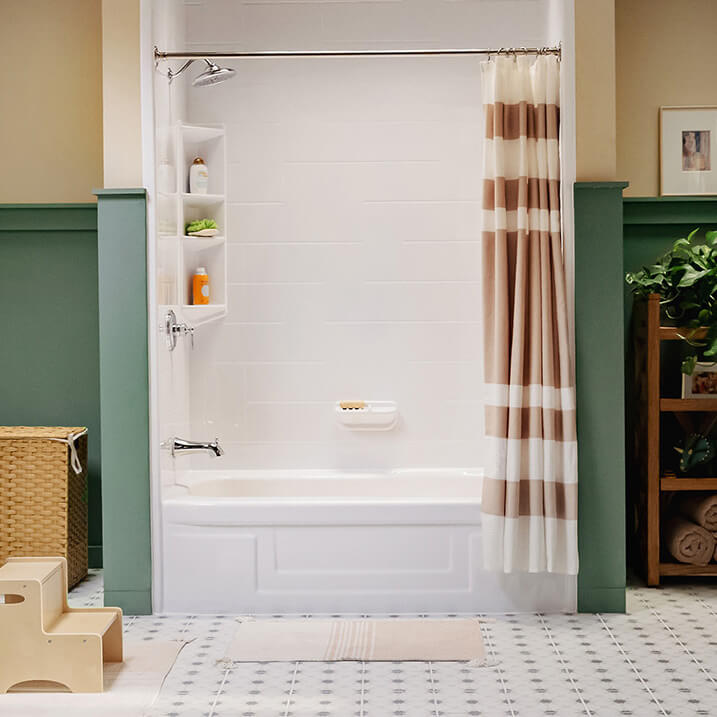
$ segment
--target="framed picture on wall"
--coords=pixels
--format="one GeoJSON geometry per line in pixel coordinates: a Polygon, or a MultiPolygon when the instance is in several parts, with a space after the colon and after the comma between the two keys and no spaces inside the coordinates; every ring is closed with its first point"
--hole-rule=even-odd
{"type": "Polygon", "coordinates": [[[704,106],[684,107],[662,106],[660,110],[660,190],[661,196],[704,195],[717,195],[717,106],[704,106]]]}

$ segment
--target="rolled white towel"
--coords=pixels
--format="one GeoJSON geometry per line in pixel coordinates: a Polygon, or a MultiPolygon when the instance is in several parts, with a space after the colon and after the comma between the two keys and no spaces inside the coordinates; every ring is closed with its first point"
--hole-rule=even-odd
{"type": "Polygon", "coordinates": [[[717,494],[693,493],[682,498],[679,504],[679,509],[682,515],[701,526],[711,533],[717,532],[717,494]]]}
{"type": "Polygon", "coordinates": [[[700,526],[680,516],[672,516],[665,524],[663,536],[665,545],[672,556],[680,562],[698,565],[706,565],[713,559],[717,542],[712,534],[700,526]]]}

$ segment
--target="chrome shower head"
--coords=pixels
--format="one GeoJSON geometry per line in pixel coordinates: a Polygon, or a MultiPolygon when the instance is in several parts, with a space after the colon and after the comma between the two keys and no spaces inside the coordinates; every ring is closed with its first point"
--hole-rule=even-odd
{"type": "Polygon", "coordinates": [[[199,75],[192,81],[192,85],[196,87],[208,86],[220,83],[236,75],[235,69],[221,67],[205,58],[205,61],[208,67],[204,72],[199,75]]]}

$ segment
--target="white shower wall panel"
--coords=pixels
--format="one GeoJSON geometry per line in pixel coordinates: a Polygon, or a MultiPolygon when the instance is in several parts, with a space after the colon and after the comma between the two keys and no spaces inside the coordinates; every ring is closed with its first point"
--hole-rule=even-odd
{"type": "MultiPolygon", "coordinates": [[[[191,363],[190,400],[193,438],[219,436],[226,451],[221,468],[378,468],[482,465],[483,402],[480,261],[480,206],[482,175],[480,57],[385,57],[224,61],[239,70],[234,80],[209,88],[190,88],[187,93],[187,121],[225,124],[227,131],[228,191],[228,317],[199,329],[191,363]],[[353,434],[336,425],[332,404],[341,399],[396,400],[402,417],[396,430],[382,434],[353,434]]],[[[557,41],[546,29],[548,3],[539,1],[247,2],[209,0],[185,5],[187,49],[301,49],[541,45],[557,41]]],[[[190,460],[196,469],[218,465],[199,455],[190,460]]]]}

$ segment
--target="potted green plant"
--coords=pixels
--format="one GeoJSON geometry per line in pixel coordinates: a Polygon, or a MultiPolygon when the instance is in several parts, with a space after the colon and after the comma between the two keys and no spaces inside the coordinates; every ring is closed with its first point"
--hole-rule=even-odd
{"type": "Polygon", "coordinates": [[[698,360],[715,361],[717,356],[717,231],[706,231],[705,244],[698,244],[693,241],[699,229],[695,229],[687,237],[676,240],[671,249],[651,265],[626,275],[626,282],[631,286],[634,295],[642,297],[659,293],[665,316],[673,322],[688,329],[682,337],[692,349],[682,363],[682,372],[691,376],[698,360]],[[699,327],[707,327],[706,337],[698,339],[694,337],[699,327]]]}

